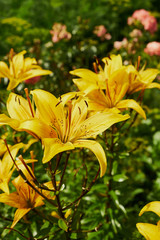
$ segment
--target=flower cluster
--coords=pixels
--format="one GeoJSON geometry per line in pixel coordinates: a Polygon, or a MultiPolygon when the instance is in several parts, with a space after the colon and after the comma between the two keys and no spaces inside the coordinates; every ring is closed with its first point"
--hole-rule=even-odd
{"type": "Polygon", "coordinates": [[[100,26],[95,26],[95,28],[93,32],[96,36],[100,38],[102,41],[106,39],[106,40],[110,40],[112,38],[110,34],[111,33],[107,33],[107,30],[104,25],[98,25],[100,26]]]}
{"type": "Polygon", "coordinates": [[[157,42],[156,41],[148,43],[145,49],[144,48],[144,52],[151,56],[155,55],[160,56],[160,42],[157,42]]]}
{"type": "Polygon", "coordinates": [[[67,32],[67,30],[66,25],[59,23],[54,23],[52,27],[52,31],[51,29],[50,33],[52,36],[52,40],[54,43],[58,42],[63,39],[68,39],[68,41],[71,37],[71,33],[67,32]]]}
{"type": "Polygon", "coordinates": [[[153,88],[155,87],[160,88],[160,84],[156,83],[151,83],[155,78],[159,72],[157,69],[148,69],[144,70],[144,66],[142,69],[138,70],[140,61],[137,63],[137,67],[132,65],[124,66],[122,63],[122,59],[120,55],[110,55],[112,56],[103,59],[104,65],[104,69],[98,64],[95,68],[95,73],[89,70],[85,69],[76,69],[70,73],[81,78],[73,79],[74,83],[76,84],[80,91],[83,91],[88,98],[89,105],[89,109],[93,111],[105,110],[109,110],[109,109],[123,111],[124,109],[131,108],[138,112],[141,116],[145,118],[145,114],[143,110],[140,106],[136,101],[132,99],[128,99],[128,96],[138,91],[142,92],[146,89],[153,88]],[[99,72],[97,71],[99,67],[99,72]],[[126,99],[123,98],[126,97],[126,99]]]}
{"type": "Polygon", "coordinates": [[[133,13],[132,17],[129,17],[128,20],[128,25],[131,25],[132,24],[137,20],[143,25],[145,30],[148,31],[153,34],[153,33],[157,31],[157,21],[155,17],[149,14],[151,13],[149,12],[144,9],[139,9],[141,10],[137,10],[133,13]]]}
{"type": "MultiPolygon", "coordinates": [[[[99,163],[99,169],[95,177],[89,187],[82,189],[81,195],[68,206],[73,205],[83,197],[87,193],[98,177],[99,173],[101,178],[106,173],[107,165],[106,153],[108,148],[104,149],[98,141],[97,136],[115,125],[120,122],[126,123],[131,116],[133,111],[136,111],[136,115],[140,114],[146,120],[146,115],[141,105],[141,103],[145,89],[160,88],[160,84],[153,82],[159,72],[157,69],[145,69],[144,65],[140,70],[140,57],[135,65],[123,65],[121,55],[112,55],[102,59],[102,65],[98,60],[93,64],[95,72],[87,69],[78,69],[71,71],[71,74],[78,76],[73,81],[80,91],[76,92],[70,92],[65,94],[58,98],[49,92],[41,89],[37,89],[30,91],[30,96],[27,88],[25,89],[26,98],[14,92],[10,92],[6,105],[8,114],[0,114],[0,126],[8,125],[17,132],[26,132],[34,137],[27,144],[19,143],[12,146],[0,142],[2,149],[0,154],[4,155],[0,161],[0,189],[4,192],[0,194],[0,202],[7,204],[12,207],[17,208],[11,227],[12,228],[30,211],[45,204],[45,200],[58,209],[58,213],[53,210],[51,216],[57,216],[65,225],[65,231],[71,230],[70,220],[66,220],[71,213],[70,209],[66,212],[67,207],[62,208],[59,196],[70,153],[79,148],[87,148],[94,154],[99,163]],[[40,184],[34,174],[34,164],[31,169],[27,164],[36,162],[35,158],[27,159],[23,159],[22,155],[16,158],[17,153],[21,148],[28,149],[32,144],[40,139],[43,153],[42,164],[48,163],[48,170],[50,174],[51,181],[40,184]],[[59,178],[61,180],[56,182],[56,176],[62,155],[65,151],[67,156],[65,165],[59,178]],[[12,172],[16,169],[17,169],[20,175],[11,181],[12,172]],[[140,92],[137,101],[130,97],[134,92],[140,92]],[[15,187],[16,191],[10,193],[9,183],[15,187]],[[56,165],[53,172],[51,160],[53,163],[56,156],[56,165]]],[[[8,77],[9,81],[9,85],[8,89],[12,90],[21,82],[50,73],[50,71],[41,69],[37,64],[35,60],[30,58],[24,59],[24,51],[10,58],[10,69],[4,62],[0,62],[1,66],[0,73],[2,77],[8,77]]]]}

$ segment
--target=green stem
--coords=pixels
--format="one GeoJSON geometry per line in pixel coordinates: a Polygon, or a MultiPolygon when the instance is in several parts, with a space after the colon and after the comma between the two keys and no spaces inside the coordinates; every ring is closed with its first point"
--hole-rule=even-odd
{"type": "Polygon", "coordinates": [[[95,183],[100,171],[100,166],[98,170],[98,171],[95,177],[92,181],[88,187],[89,188],[83,189],[83,190],[80,196],[71,203],[62,209],[65,210],[71,207],[72,206],[83,197],[90,191],[92,187],[95,183]]]}
{"type": "MultiPolygon", "coordinates": [[[[58,187],[57,189],[56,180],[56,176],[55,178],[56,172],[57,170],[62,156],[62,152],[61,155],[60,153],[57,159],[56,166],[53,172],[52,167],[51,161],[48,163],[49,169],[51,176],[52,183],[56,191],[56,195],[55,195],[57,203],[58,212],[61,218],[66,222],[66,221],[63,211],[59,195],[60,192],[59,191],[60,188],[58,187]]],[[[66,162],[64,167],[60,182],[61,185],[62,183],[63,179],[67,165],[69,157],[69,154],[67,154],[66,162]]],[[[65,232],[66,240],[70,240],[70,234],[69,232],[65,232]]]]}
{"type": "Polygon", "coordinates": [[[115,159],[113,159],[114,145],[115,147],[114,140],[114,124],[112,127],[111,140],[111,144],[109,150],[109,151],[112,155],[109,159],[109,170],[107,175],[109,176],[109,180],[107,185],[107,189],[106,196],[107,194],[106,207],[106,222],[108,223],[110,220],[107,213],[107,209],[111,207],[110,205],[111,201],[111,197],[110,197],[109,193],[112,189],[112,180],[111,175],[112,177],[113,160],[115,159]]]}
{"type": "Polygon", "coordinates": [[[67,167],[70,154],[71,153],[67,153],[66,161],[65,164],[62,174],[58,188],[58,192],[59,191],[62,185],[63,181],[63,180],[65,173],[67,167]]]}

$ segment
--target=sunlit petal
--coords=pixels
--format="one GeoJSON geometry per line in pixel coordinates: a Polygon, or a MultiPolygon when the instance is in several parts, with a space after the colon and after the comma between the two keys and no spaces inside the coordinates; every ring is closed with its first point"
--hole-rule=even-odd
{"type": "MultiPolygon", "coordinates": [[[[13,165],[13,162],[8,151],[4,154],[2,161],[3,163],[3,167],[8,174],[13,165]]],[[[12,156],[14,160],[20,148],[22,148],[24,144],[22,143],[18,143],[20,144],[16,144],[8,149],[10,149],[11,156],[12,154],[12,156]]]]}
{"type": "Polygon", "coordinates": [[[79,148],[87,148],[91,150],[95,155],[97,158],[99,162],[101,171],[100,175],[101,177],[105,174],[107,166],[107,162],[105,153],[102,147],[98,142],[91,140],[79,140],[73,143],[74,147],[79,148]]]}
{"type": "Polygon", "coordinates": [[[20,204],[19,206],[19,197],[17,193],[15,192],[14,192],[10,194],[9,195],[5,193],[0,194],[0,202],[4,203],[12,207],[14,207],[19,208],[20,204]]]}
{"type": "Polygon", "coordinates": [[[14,227],[21,218],[28,213],[31,209],[32,208],[19,208],[21,209],[17,209],[15,213],[13,222],[11,226],[11,228],[15,228],[14,227]]]}
{"type": "Polygon", "coordinates": [[[33,96],[36,106],[38,110],[40,119],[42,119],[44,122],[52,127],[55,127],[60,135],[63,135],[65,131],[65,114],[64,109],[62,104],[55,96],[48,92],[43,90],[37,89],[38,90],[31,91],[31,93],[33,96]]]}
{"type": "Polygon", "coordinates": [[[1,61],[0,62],[0,77],[5,77],[10,78],[10,74],[9,69],[6,63],[1,61]]]}
{"type": "Polygon", "coordinates": [[[138,112],[144,119],[146,119],[146,115],[144,111],[141,107],[135,100],[131,99],[124,99],[126,100],[122,100],[118,103],[117,103],[116,107],[119,109],[122,109],[131,108],[138,112]]]}
{"type": "Polygon", "coordinates": [[[31,134],[31,135],[35,137],[37,136],[39,138],[48,138],[57,137],[57,134],[55,130],[50,126],[41,121],[42,120],[36,119],[29,119],[31,120],[27,120],[20,123],[18,130],[21,131],[26,131],[31,134]]]}
{"type": "Polygon", "coordinates": [[[139,215],[140,216],[145,212],[151,211],[155,213],[159,216],[160,216],[160,201],[155,201],[151,202],[145,205],[140,212],[139,215]]]}
{"type": "Polygon", "coordinates": [[[31,111],[29,106],[28,101],[21,96],[13,93],[10,93],[9,97],[7,101],[7,109],[9,114],[11,118],[14,118],[21,121],[22,120],[24,120],[32,118],[32,116],[31,111]]]}
{"type": "Polygon", "coordinates": [[[48,162],[49,161],[57,154],[64,151],[73,150],[74,148],[73,144],[69,142],[65,143],[63,143],[59,140],[61,139],[55,138],[47,138],[42,140],[44,141],[42,142],[44,146],[44,155],[42,161],[44,163],[48,162]]]}
{"type": "Polygon", "coordinates": [[[155,225],[147,223],[137,223],[136,225],[138,229],[138,230],[146,239],[147,240],[159,240],[160,238],[160,232],[157,225],[155,225]]]}
{"type": "Polygon", "coordinates": [[[52,72],[48,70],[38,69],[30,69],[32,70],[28,71],[21,75],[21,80],[18,82],[22,82],[26,80],[37,76],[48,75],[52,73],[52,72]]]}
{"type": "Polygon", "coordinates": [[[4,114],[0,114],[0,126],[4,125],[8,125],[12,127],[13,129],[17,129],[19,126],[20,122],[18,120],[9,118],[9,117],[4,114]]]}
{"type": "Polygon", "coordinates": [[[106,57],[101,60],[105,63],[105,66],[104,71],[106,78],[109,78],[114,72],[122,67],[122,59],[120,55],[111,55],[110,57],[106,57]]]}
{"type": "Polygon", "coordinates": [[[151,83],[146,86],[147,89],[157,88],[160,89],[160,84],[155,82],[153,83],[151,83]]]}
{"type": "Polygon", "coordinates": [[[114,124],[118,122],[124,121],[128,119],[129,117],[129,115],[123,115],[114,113],[111,111],[107,112],[103,112],[97,113],[94,115],[93,115],[80,124],[80,126],[72,137],[72,138],[76,138],[77,136],[77,139],[84,138],[89,138],[99,134],[100,133],[104,131],[110,127],[114,124]]]}
{"type": "Polygon", "coordinates": [[[9,194],[9,190],[8,183],[9,179],[8,181],[2,180],[4,181],[0,182],[0,189],[4,192],[8,194],[9,194]]]}

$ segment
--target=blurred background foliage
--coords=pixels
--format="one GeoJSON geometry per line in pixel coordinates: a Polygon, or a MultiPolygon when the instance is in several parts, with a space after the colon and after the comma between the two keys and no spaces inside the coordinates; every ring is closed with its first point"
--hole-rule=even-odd
{"type": "MultiPolygon", "coordinates": [[[[53,74],[47,77],[41,77],[41,80],[33,85],[27,85],[28,89],[40,88],[48,90],[58,97],[59,95],[76,89],[72,82],[72,77],[69,73],[72,69],[79,68],[89,68],[93,70],[92,64],[96,56],[100,59],[112,53],[116,54],[120,53],[125,61],[135,63],[139,55],[142,57],[141,66],[146,62],[148,67],[160,68],[159,56],[149,56],[144,51],[146,44],[150,41],[160,41],[160,7],[159,0],[83,0],[79,1],[71,0],[0,0],[0,59],[7,62],[9,52],[12,47],[16,53],[26,48],[29,57],[35,57],[40,65],[44,68],[53,71],[53,74]],[[135,28],[127,25],[127,19],[132,15],[135,10],[142,8],[151,12],[157,20],[159,26],[157,31],[153,35],[143,30],[143,35],[136,46],[134,44],[134,51],[129,52],[125,47],[118,50],[114,47],[114,41],[121,41],[124,37],[128,38],[128,42],[133,43],[133,38],[128,34],[135,28]],[[72,35],[70,39],[63,39],[57,42],[52,42],[52,37],[50,32],[54,23],[58,23],[65,24],[68,32],[72,35]],[[94,27],[100,25],[104,25],[111,37],[110,39],[103,39],[94,34],[94,27]]],[[[151,201],[160,200],[160,104],[160,91],[155,90],[146,90],[144,98],[144,105],[147,115],[147,120],[142,120],[138,118],[131,130],[125,137],[119,138],[119,147],[114,156],[113,175],[113,189],[110,193],[111,205],[108,211],[111,220],[111,225],[106,224],[105,214],[107,174],[104,178],[99,179],[97,183],[83,200],[80,207],[79,218],[84,217],[81,223],[83,230],[89,226],[92,230],[101,222],[103,227],[97,232],[84,233],[78,239],[75,233],[72,235],[72,239],[107,240],[113,239],[120,240],[128,240],[143,239],[135,228],[135,224],[139,221],[148,222],[154,222],[157,218],[152,214],[144,215],[139,219],[138,214],[141,208],[147,203],[151,201]]],[[[63,194],[64,200],[70,199],[74,200],[80,188],[77,187],[84,176],[84,170],[82,167],[82,162],[77,161],[83,152],[77,152],[71,159],[66,179],[67,187],[63,194]]],[[[0,224],[0,230],[2,233],[2,239],[20,239],[15,231],[8,236],[3,228],[8,225],[7,219],[11,210],[10,206],[5,208],[0,208],[0,216],[3,220],[0,224]]],[[[47,226],[42,222],[37,221],[34,214],[35,222],[31,224],[36,237],[41,237],[40,233],[52,231],[51,226],[47,226]],[[41,232],[36,236],[36,230],[41,228],[41,232]]],[[[2,78],[0,88],[1,112],[5,112],[5,103],[8,93],[5,91],[7,84],[6,80],[2,78]]],[[[15,143],[15,138],[26,139],[20,134],[15,135],[10,128],[4,128],[1,133],[8,131],[7,137],[10,142],[15,143]]],[[[90,170],[89,179],[96,174],[96,165],[92,158],[92,161],[85,161],[90,170]]],[[[47,179],[46,175],[39,174],[44,171],[41,165],[37,167],[39,176],[38,177],[47,179]]],[[[34,150],[40,160],[43,152],[39,153],[39,146],[36,142],[34,150]]],[[[15,91],[22,94],[26,83],[22,83],[15,91]]],[[[83,154],[89,159],[94,157],[88,152],[84,150],[83,154]]],[[[61,239],[61,232],[54,239],[61,239]]],[[[142,25],[135,26],[142,30],[142,25]]],[[[22,227],[17,225],[17,230],[22,227]]],[[[51,211],[50,206],[46,207],[51,211]]],[[[107,148],[105,153],[108,155],[107,148]]]]}

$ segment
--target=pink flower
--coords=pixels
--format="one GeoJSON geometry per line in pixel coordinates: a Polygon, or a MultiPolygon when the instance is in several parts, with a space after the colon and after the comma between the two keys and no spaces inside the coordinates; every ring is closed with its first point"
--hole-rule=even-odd
{"type": "Polygon", "coordinates": [[[110,34],[111,33],[107,33],[107,30],[104,25],[98,25],[100,26],[95,26],[95,28],[93,32],[97,37],[101,38],[101,40],[105,40],[103,39],[110,40],[112,38],[110,34]]]}
{"type": "Polygon", "coordinates": [[[24,81],[26,84],[32,84],[33,85],[39,81],[40,81],[41,76],[40,78],[40,76],[36,76],[36,77],[31,78],[24,81]]]}
{"type": "Polygon", "coordinates": [[[135,19],[139,20],[140,22],[147,17],[150,16],[149,12],[144,9],[139,9],[141,10],[137,10],[133,13],[132,17],[135,19]]]}
{"type": "Polygon", "coordinates": [[[128,17],[127,22],[128,25],[132,25],[134,22],[136,20],[132,17],[128,17]]]}
{"type": "Polygon", "coordinates": [[[137,38],[142,36],[142,34],[141,30],[137,29],[134,29],[131,33],[130,31],[130,36],[134,38],[135,36],[137,38]]]}
{"type": "Polygon", "coordinates": [[[106,34],[107,30],[104,25],[98,25],[100,26],[95,26],[94,32],[98,37],[102,37],[106,34]]]}
{"type": "Polygon", "coordinates": [[[121,41],[115,41],[114,44],[114,48],[117,48],[115,49],[120,50],[122,48],[127,48],[128,46],[128,42],[127,38],[123,38],[123,40],[121,41]]]}
{"type": "Polygon", "coordinates": [[[50,32],[52,36],[52,40],[54,43],[58,42],[63,39],[70,39],[71,37],[71,33],[67,32],[66,25],[64,25],[60,23],[56,23],[52,26],[52,30],[50,32]]]}
{"type": "Polygon", "coordinates": [[[141,10],[137,10],[133,13],[132,17],[129,17],[127,23],[128,21],[128,25],[129,25],[133,24],[135,20],[137,20],[143,25],[145,30],[148,31],[153,34],[156,30],[157,32],[157,26],[158,26],[156,18],[150,15],[150,12],[149,12],[144,9],[139,9],[141,10]]]}
{"type": "Polygon", "coordinates": [[[151,56],[155,55],[160,56],[160,42],[157,42],[156,41],[148,43],[145,49],[144,48],[144,52],[151,56]]]}
{"type": "Polygon", "coordinates": [[[157,21],[153,16],[149,16],[143,20],[142,23],[144,25],[144,29],[147,31],[148,31],[153,34],[153,33],[157,31],[158,25],[157,26],[157,21]]]}

